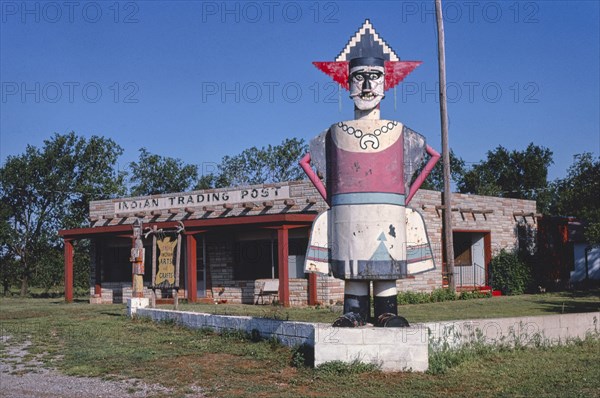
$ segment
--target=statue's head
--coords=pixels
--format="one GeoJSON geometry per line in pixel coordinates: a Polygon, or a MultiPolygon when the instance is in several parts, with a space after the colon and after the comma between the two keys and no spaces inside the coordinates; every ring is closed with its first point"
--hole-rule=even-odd
{"type": "Polygon", "coordinates": [[[385,91],[394,87],[419,65],[421,61],[401,61],[395,53],[375,31],[369,20],[365,20],[362,26],[343,49],[334,62],[314,62],[313,64],[330,76],[342,86],[350,91],[350,97],[354,102],[356,108],[364,111],[376,108],[385,96],[385,91]]]}
{"type": "Polygon", "coordinates": [[[349,64],[349,84],[350,98],[354,101],[355,107],[361,110],[369,110],[377,107],[385,95],[384,90],[385,75],[384,60],[380,58],[369,57],[353,58],[349,64]]]}

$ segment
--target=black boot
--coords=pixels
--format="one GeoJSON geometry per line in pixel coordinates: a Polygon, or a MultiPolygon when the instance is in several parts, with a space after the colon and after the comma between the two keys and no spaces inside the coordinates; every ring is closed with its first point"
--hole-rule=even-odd
{"type": "Polygon", "coordinates": [[[343,315],[336,320],[332,325],[336,327],[356,327],[365,325],[368,319],[370,311],[370,296],[361,296],[345,294],[344,299],[344,306],[343,315]]]}
{"type": "Polygon", "coordinates": [[[374,307],[376,322],[376,326],[385,327],[408,327],[409,325],[408,321],[404,318],[397,315],[397,299],[396,294],[392,296],[382,297],[374,297],[374,307]]]}

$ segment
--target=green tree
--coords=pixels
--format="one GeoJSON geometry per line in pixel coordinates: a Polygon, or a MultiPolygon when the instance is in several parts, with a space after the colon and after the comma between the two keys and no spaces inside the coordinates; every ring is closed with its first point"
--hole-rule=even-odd
{"type": "Polygon", "coordinates": [[[198,178],[198,170],[196,165],[186,165],[180,159],[162,156],[149,153],[145,147],[140,149],[139,161],[130,163],[131,173],[130,181],[134,184],[131,189],[131,195],[138,196],[177,192],[183,192],[191,189],[198,178]]]}
{"type": "Polygon", "coordinates": [[[303,155],[307,152],[308,148],[303,139],[286,139],[278,145],[259,148],[253,147],[246,149],[236,156],[224,156],[218,167],[218,173],[202,176],[197,185],[197,189],[267,183],[300,180],[305,176],[298,163],[303,155]]]}
{"type": "Polygon", "coordinates": [[[590,243],[600,244],[600,157],[594,158],[591,153],[586,152],[574,156],[574,161],[567,171],[567,176],[563,179],[559,179],[554,182],[555,192],[555,200],[551,205],[552,214],[577,217],[587,222],[586,237],[590,243]]]}
{"type": "Polygon", "coordinates": [[[115,170],[114,166],[123,149],[110,139],[94,136],[87,140],[72,133],[62,135],[56,134],[50,139],[45,141],[41,149],[28,144],[24,154],[16,156],[9,156],[0,171],[0,188],[2,220],[0,227],[0,253],[2,257],[17,264],[17,278],[21,283],[21,294],[26,295],[30,279],[40,272],[42,266],[52,262],[47,259],[52,253],[56,256],[62,256],[62,244],[57,234],[58,229],[80,227],[85,223],[88,212],[89,201],[119,196],[124,193],[124,173],[115,170]]]}
{"type": "Polygon", "coordinates": [[[538,211],[546,212],[548,207],[551,196],[547,179],[548,168],[553,162],[552,157],[553,153],[548,149],[530,143],[524,151],[510,151],[500,145],[493,151],[487,151],[487,159],[473,166],[465,172],[461,181],[457,184],[459,192],[504,197],[537,200],[538,211]]]}
{"type": "MultiPolygon", "coordinates": [[[[432,171],[421,187],[421,189],[426,189],[439,191],[443,191],[444,187],[443,174],[443,163],[441,158],[434,167],[432,171]]],[[[455,155],[454,151],[450,149],[450,164],[451,180],[456,184],[462,181],[463,175],[465,171],[465,163],[463,159],[455,155]]],[[[416,172],[414,177],[418,176],[420,172],[426,163],[426,160],[417,172],[416,172]]]]}

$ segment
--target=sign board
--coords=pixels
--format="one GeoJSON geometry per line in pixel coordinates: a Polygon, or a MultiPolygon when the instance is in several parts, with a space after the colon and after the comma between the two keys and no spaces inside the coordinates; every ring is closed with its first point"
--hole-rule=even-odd
{"type": "Polygon", "coordinates": [[[290,192],[289,186],[283,186],[281,187],[263,187],[203,193],[193,194],[183,194],[157,198],[122,200],[114,203],[114,209],[115,213],[119,213],[133,211],[141,211],[164,210],[180,207],[192,207],[212,205],[220,205],[228,203],[238,203],[262,200],[279,200],[289,198],[290,192]]]}
{"type": "Polygon", "coordinates": [[[169,237],[157,240],[157,245],[160,252],[158,260],[158,270],[156,275],[155,286],[169,287],[175,285],[175,279],[174,252],[177,244],[177,240],[173,240],[169,237]]]}

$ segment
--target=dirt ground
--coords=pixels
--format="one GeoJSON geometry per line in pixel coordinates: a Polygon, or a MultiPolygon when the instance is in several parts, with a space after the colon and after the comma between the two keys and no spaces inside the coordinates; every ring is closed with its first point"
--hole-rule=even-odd
{"type": "MultiPolygon", "coordinates": [[[[46,368],[39,358],[28,356],[28,349],[32,342],[16,343],[11,344],[10,336],[2,336],[6,348],[0,357],[0,398],[48,398],[52,397],[71,398],[89,397],[93,398],[138,397],[169,396],[171,390],[159,385],[151,385],[135,380],[113,381],[94,378],[79,377],[62,375],[58,371],[46,368]]],[[[191,398],[205,398],[199,390],[185,396],[191,398]]]]}

